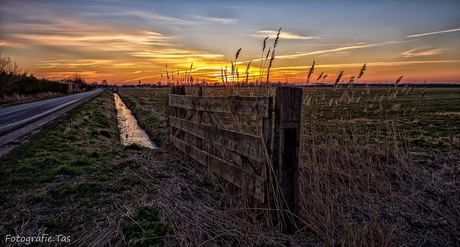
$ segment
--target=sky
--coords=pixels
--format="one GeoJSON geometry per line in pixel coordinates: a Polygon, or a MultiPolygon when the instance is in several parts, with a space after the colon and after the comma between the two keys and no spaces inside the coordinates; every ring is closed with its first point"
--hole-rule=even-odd
{"type": "Polygon", "coordinates": [[[343,81],[358,75],[365,62],[367,68],[359,82],[393,82],[403,75],[403,82],[460,82],[460,1],[443,0],[431,1],[423,0],[341,1],[337,0],[305,1],[238,1],[201,1],[85,0],[61,1],[45,0],[0,0],[0,53],[13,59],[27,72],[36,76],[56,80],[79,74],[88,82],[100,82],[104,80],[110,83],[125,84],[167,82],[167,75],[176,79],[192,76],[194,80],[221,81],[221,74],[225,67],[230,75],[232,61],[236,64],[242,81],[249,63],[248,78],[249,82],[260,80],[261,66],[265,75],[272,53],[264,63],[269,48],[272,52],[277,31],[281,30],[270,74],[270,81],[305,83],[313,60],[316,64],[310,81],[315,82],[321,73],[329,75],[321,82],[332,83],[343,70],[343,81]],[[268,37],[264,53],[262,54],[264,37],[268,37]],[[237,61],[234,56],[241,49],[237,61]]]}

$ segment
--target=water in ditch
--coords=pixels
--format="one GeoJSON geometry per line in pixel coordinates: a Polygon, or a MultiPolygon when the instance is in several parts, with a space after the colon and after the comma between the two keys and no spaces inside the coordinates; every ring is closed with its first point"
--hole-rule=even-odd
{"type": "Polygon", "coordinates": [[[134,144],[152,149],[156,149],[157,148],[156,144],[152,141],[150,139],[146,133],[138,124],[136,118],[132,114],[130,110],[124,103],[116,92],[114,95],[116,110],[117,108],[117,120],[120,133],[120,140],[123,145],[129,145],[134,144]]]}

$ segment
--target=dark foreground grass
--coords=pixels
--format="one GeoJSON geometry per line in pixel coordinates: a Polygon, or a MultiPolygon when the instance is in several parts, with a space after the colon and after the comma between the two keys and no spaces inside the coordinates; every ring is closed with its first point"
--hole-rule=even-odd
{"type": "Polygon", "coordinates": [[[138,117],[141,125],[148,126],[147,131],[163,146],[153,151],[134,146],[123,147],[119,144],[113,95],[104,93],[48,127],[30,142],[0,161],[0,236],[13,235],[35,236],[43,233],[68,235],[73,246],[153,246],[163,244],[173,246],[334,246],[389,246],[402,245],[453,246],[458,245],[460,210],[457,202],[460,198],[458,173],[459,169],[458,135],[456,122],[458,118],[458,91],[428,91],[422,98],[422,89],[415,89],[412,94],[403,94],[390,99],[387,89],[371,90],[369,96],[357,91],[352,102],[342,97],[345,90],[334,91],[306,90],[304,105],[305,114],[303,135],[301,229],[293,235],[285,235],[265,221],[266,211],[262,208],[254,208],[244,193],[223,182],[166,144],[168,130],[166,117],[168,89],[143,90],[137,89],[123,90],[119,94],[138,117]],[[400,101],[400,108],[392,107],[400,101]],[[435,132],[437,127],[445,132],[435,132]]]}
{"type": "MultiPolygon", "coordinates": [[[[261,212],[253,212],[244,201],[243,193],[226,184],[170,147],[161,147],[154,151],[132,145],[125,147],[119,144],[113,95],[106,93],[77,108],[48,127],[19,149],[0,160],[0,221],[1,245],[14,245],[4,240],[6,235],[21,236],[68,236],[70,241],[61,245],[82,246],[160,246],[164,244],[170,246],[233,246],[237,245],[282,246],[286,243],[307,244],[308,237],[301,234],[291,236],[281,234],[278,228],[265,225],[260,219],[261,212]]],[[[156,111],[161,112],[165,107],[158,107],[156,111]]],[[[48,245],[57,246],[61,244],[56,242],[48,245]]],[[[163,112],[158,117],[164,116],[163,112]]]]}
{"type": "MultiPolygon", "coordinates": [[[[1,160],[0,195],[0,234],[2,238],[2,244],[11,245],[5,242],[5,235],[39,236],[43,234],[68,236],[72,245],[89,246],[124,245],[149,246],[162,243],[162,237],[168,233],[169,226],[163,223],[157,218],[147,218],[142,220],[143,224],[151,224],[150,232],[131,226],[141,212],[156,212],[155,208],[144,205],[138,201],[130,201],[137,196],[132,191],[141,186],[137,173],[140,166],[136,160],[136,156],[150,154],[146,149],[132,150],[119,144],[114,104],[112,95],[106,92],[100,96],[74,110],[48,127],[23,146],[1,160]],[[145,240],[158,233],[154,242],[145,240]]],[[[146,193],[155,193],[153,189],[146,189],[146,193]]]]}
{"type": "MultiPolygon", "coordinates": [[[[438,246],[456,246],[459,242],[460,208],[456,202],[460,199],[459,183],[460,145],[460,89],[432,89],[390,86],[385,88],[373,88],[305,89],[303,106],[304,114],[303,144],[301,158],[301,220],[303,228],[287,242],[312,245],[369,246],[419,245],[438,246]]],[[[143,90],[139,89],[125,89],[120,92],[142,115],[165,109],[165,105],[168,89],[143,90]]],[[[226,95],[225,90],[205,88],[205,95],[226,95]]],[[[248,88],[239,90],[239,95],[258,95],[260,91],[248,88]]],[[[145,119],[144,125],[154,125],[159,120],[145,119]]]]}

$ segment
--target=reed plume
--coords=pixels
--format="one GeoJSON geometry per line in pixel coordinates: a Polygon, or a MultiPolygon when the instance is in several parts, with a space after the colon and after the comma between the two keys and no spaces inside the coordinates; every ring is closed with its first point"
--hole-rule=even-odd
{"type": "Polygon", "coordinates": [[[367,67],[366,66],[366,62],[362,67],[356,80],[357,81],[362,77],[367,67]]]}
{"type": "Polygon", "coordinates": [[[355,77],[356,76],[352,76],[349,80],[349,83],[352,84],[354,83],[355,77]]]}
{"type": "Polygon", "coordinates": [[[245,82],[246,86],[248,83],[248,79],[250,66],[252,61],[250,61],[247,66],[245,74],[246,74],[245,82]]]}
{"type": "Polygon", "coordinates": [[[168,82],[168,86],[171,82],[170,81],[169,71],[168,68],[168,64],[167,63],[165,64],[166,68],[166,73],[168,82]]]}
{"type": "Polygon", "coordinates": [[[279,38],[280,34],[282,28],[280,27],[277,34],[274,44],[274,46],[272,47],[276,48],[279,38]]]}
{"type": "Polygon", "coordinates": [[[315,61],[314,59],[311,67],[309,71],[307,79],[306,84],[308,84],[311,76],[313,73],[314,71],[315,61]]]}
{"type": "Polygon", "coordinates": [[[275,58],[275,49],[273,49],[270,60],[269,65],[267,69],[267,78],[266,76],[267,90],[268,88],[269,81],[270,71],[274,58],[275,58]]]}
{"type": "Polygon", "coordinates": [[[321,72],[319,76],[316,81],[317,83],[323,76],[324,72],[321,72]]]}
{"type": "Polygon", "coordinates": [[[394,83],[395,86],[398,86],[401,81],[403,77],[404,76],[400,76],[394,83]]]}
{"type": "Polygon", "coordinates": [[[236,54],[235,59],[235,64],[236,62],[236,61],[238,58],[242,49],[240,48],[239,48],[236,54]]]}
{"type": "Polygon", "coordinates": [[[263,47],[261,55],[260,65],[259,72],[259,81],[261,81],[263,76],[263,69],[262,65],[263,61],[263,57],[266,46],[266,42],[269,37],[266,37],[263,41],[263,47]]]}
{"type": "Polygon", "coordinates": [[[270,46],[266,54],[262,69],[261,77],[263,78],[264,74],[267,61],[269,56],[271,52],[271,48],[270,46]]]}
{"type": "Polygon", "coordinates": [[[221,79],[223,84],[225,85],[224,72],[223,68],[221,66],[221,79]]]}
{"type": "MultiPolygon", "coordinates": [[[[279,37],[280,37],[281,27],[280,27],[276,36],[273,47],[270,60],[269,65],[267,69],[267,73],[266,84],[267,91],[268,93],[268,89],[269,81],[270,71],[273,61],[275,57],[275,49],[278,43],[279,37]]],[[[268,58],[268,53],[267,56],[268,58]]]]}
{"type": "Polygon", "coordinates": [[[338,86],[339,83],[343,75],[344,71],[341,71],[338,76],[336,80],[335,79],[334,87],[338,86]]]}
{"type": "Polygon", "coordinates": [[[239,76],[238,72],[237,61],[242,49],[240,48],[239,48],[236,53],[235,58],[235,63],[231,62],[232,68],[231,72],[232,74],[232,87],[234,87],[235,81],[235,73],[236,75],[236,83],[240,82],[239,81],[239,76]]]}

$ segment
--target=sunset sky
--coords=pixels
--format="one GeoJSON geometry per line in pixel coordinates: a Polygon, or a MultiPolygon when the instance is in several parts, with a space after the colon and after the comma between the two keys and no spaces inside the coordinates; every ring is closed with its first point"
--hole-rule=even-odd
{"type": "Polygon", "coordinates": [[[235,60],[236,50],[242,49],[238,62],[239,72],[244,73],[248,62],[252,60],[249,81],[258,79],[263,39],[268,36],[266,52],[273,44],[278,28],[282,29],[271,73],[271,81],[305,83],[312,60],[317,62],[311,81],[315,81],[321,72],[328,74],[325,83],[331,83],[343,69],[345,80],[358,74],[363,64],[367,62],[367,70],[359,82],[392,82],[404,75],[403,82],[460,82],[460,0],[443,0],[431,1],[424,0],[344,1],[333,0],[311,1],[204,1],[80,0],[67,1],[37,0],[0,0],[0,51],[3,56],[9,56],[31,74],[52,79],[61,79],[77,73],[89,82],[106,80],[111,83],[154,83],[166,76],[166,71],[184,74],[193,62],[191,74],[195,80],[203,78],[220,82],[221,68],[231,67],[230,62],[235,60]]]}

